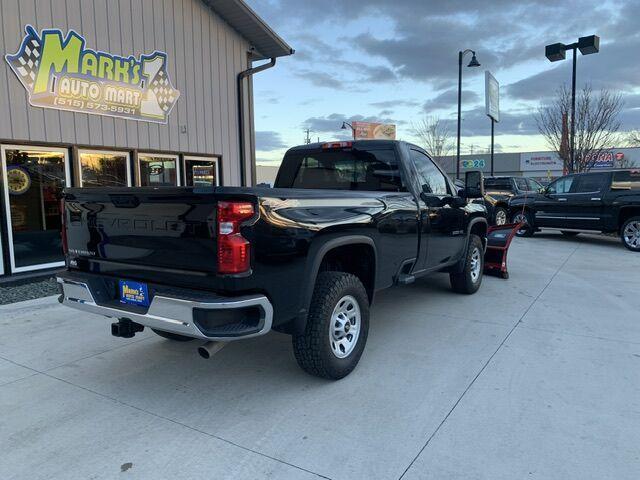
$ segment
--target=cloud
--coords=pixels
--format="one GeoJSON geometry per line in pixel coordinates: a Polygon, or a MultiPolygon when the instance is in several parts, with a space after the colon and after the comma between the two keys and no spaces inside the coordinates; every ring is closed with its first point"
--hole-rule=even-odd
{"type": "Polygon", "coordinates": [[[347,116],[343,114],[335,113],[329,114],[331,115],[316,117],[311,117],[305,120],[303,124],[305,128],[309,128],[315,133],[333,133],[338,134],[341,130],[342,123],[347,122],[351,123],[354,121],[389,123],[401,124],[402,123],[389,118],[374,116],[365,116],[359,115],[351,116],[347,116]]]}
{"type": "Polygon", "coordinates": [[[273,131],[256,131],[255,134],[256,146],[256,150],[265,152],[277,150],[282,149],[288,147],[281,138],[280,133],[273,131]]]}
{"type": "Polygon", "coordinates": [[[414,100],[388,100],[386,101],[382,101],[370,103],[369,105],[377,108],[381,108],[385,109],[389,108],[406,107],[414,107],[419,105],[419,102],[414,100]]]}
{"type": "MultiPolygon", "coordinates": [[[[426,113],[430,113],[435,110],[443,110],[448,109],[453,111],[457,109],[457,89],[450,89],[441,93],[435,97],[428,100],[423,104],[423,109],[426,113]]],[[[480,100],[480,95],[473,91],[463,89],[462,96],[465,103],[475,103],[480,100]]]]}

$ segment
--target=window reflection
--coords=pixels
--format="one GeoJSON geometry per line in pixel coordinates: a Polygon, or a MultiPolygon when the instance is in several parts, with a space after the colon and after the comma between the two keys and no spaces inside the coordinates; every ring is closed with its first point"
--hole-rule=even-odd
{"type": "Polygon", "coordinates": [[[172,157],[144,154],[139,154],[138,159],[139,163],[140,183],[141,186],[176,186],[178,177],[177,172],[177,157],[172,157]]]}
{"type": "Polygon", "coordinates": [[[59,202],[62,190],[66,185],[65,161],[67,156],[64,151],[39,150],[34,149],[5,149],[7,192],[10,213],[11,235],[14,265],[18,269],[26,269],[30,266],[61,262],[63,258],[60,233],[61,221],[59,202]]]}
{"type": "Polygon", "coordinates": [[[193,159],[185,158],[186,180],[186,186],[203,187],[209,187],[218,185],[217,161],[213,159],[193,159]]]}
{"type": "Polygon", "coordinates": [[[128,186],[128,178],[127,174],[128,162],[128,154],[119,152],[97,152],[79,151],[81,179],[82,188],[110,186],[117,187],[128,186]]]}

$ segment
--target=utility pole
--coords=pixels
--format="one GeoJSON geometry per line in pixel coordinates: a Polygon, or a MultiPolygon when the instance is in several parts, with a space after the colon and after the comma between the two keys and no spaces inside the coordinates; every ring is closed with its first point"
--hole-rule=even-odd
{"type": "Polygon", "coordinates": [[[308,127],[305,131],[306,135],[305,140],[305,144],[310,144],[311,142],[310,134],[310,130],[308,127]]]}

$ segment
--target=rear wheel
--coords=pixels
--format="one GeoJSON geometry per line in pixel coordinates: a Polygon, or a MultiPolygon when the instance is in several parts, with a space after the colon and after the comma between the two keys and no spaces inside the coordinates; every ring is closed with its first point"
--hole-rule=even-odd
{"type": "Polygon", "coordinates": [[[335,380],[340,379],[351,373],[358,363],[366,344],[369,325],[369,302],[365,288],[356,276],[341,272],[323,272],[318,275],[304,333],[292,337],[293,348],[296,359],[300,367],[308,373],[320,377],[335,380]]]}
{"type": "Polygon", "coordinates": [[[501,207],[496,207],[495,211],[494,212],[494,224],[499,226],[502,225],[506,224],[508,221],[508,216],[507,211],[505,208],[501,207]]]}
{"type": "Polygon", "coordinates": [[[452,289],[457,293],[470,294],[477,292],[482,282],[484,266],[483,244],[479,236],[471,234],[469,240],[463,269],[460,273],[450,272],[450,281],[452,289]]]}
{"type": "Polygon", "coordinates": [[[194,340],[194,338],[181,335],[169,332],[153,329],[152,329],[154,333],[166,339],[167,339],[180,342],[186,342],[194,340]]]}
{"type": "Polygon", "coordinates": [[[580,234],[578,233],[580,232],[568,231],[563,231],[565,230],[561,231],[562,235],[563,235],[566,237],[575,237],[580,234]]]}
{"type": "Polygon", "coordinates": [[[533,217],[531,213],[527,210],[519,211],[514,214],[512,218],[512,222],[516,224],[522,224],[522,227],[517,231],[516,235],[520,237],[531,237],[534,233],[535,229],[533,217]]]}
{"type": "Polygon", "coordinates": [[[621,230],[621,237],[622,241],[626,248],[632,251],[636,252],[640,252],[640,216],[636,216],[629,219],[625,222],[621,230]]]}

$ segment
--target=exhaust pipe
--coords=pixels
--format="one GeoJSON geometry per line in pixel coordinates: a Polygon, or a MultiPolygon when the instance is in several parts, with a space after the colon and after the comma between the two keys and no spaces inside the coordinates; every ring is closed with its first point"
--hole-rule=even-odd
{"type": "Polygon", "coordinates": [[[223,348],[226,346],[226,342],[211,341],[201,345],[198,349],[198,353],[201,357],[205,359],[209,359],[223,348]]]}

